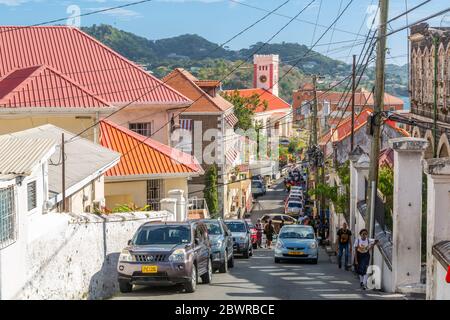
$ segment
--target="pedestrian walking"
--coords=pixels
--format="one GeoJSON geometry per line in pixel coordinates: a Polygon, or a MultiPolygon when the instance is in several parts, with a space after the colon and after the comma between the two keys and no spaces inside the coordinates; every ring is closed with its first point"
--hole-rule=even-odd
{"type": "Polygon", "coordinates": [[[359,233],[358,239],[354,242],[355,254],[355,268],[356,272],[359,276],[360,280],[360,285],[363,290],[367,290],[367,277],[368,279],[367,270],[370,263],[370,251],[377,242],[378,244],[378,240],[368,238],[368,233],[367,229],[362,229],[359,233]]]}
{"type": "Polygon", "coordinates": [[[310,218],[307,216],[306,215],[302,222],[303,225],[310,225],[311,223],[310,218]]]}
{"type": "Polygon", "coordinates": [[[313,226],[315,235],[317,236],[315,237],[319,236],[318,231],[320,222],[318,218],[316,217],[314,217],[311,224],[313,226]]]}
{"type": "Polygon", "coordinates": [[[266,242],[266,248],[271,249],[271,244],[273,240],[273,236],[275,232],[275,230],[271,220],[270,219],[266,225],[265,224],[264,232],[266,236],[267,241],[266,242]]]}
{"type": "Polygon", "coordinates": [[[338,266],[341,270],[342,266],[342,257],[345,251],[345,258],[344,260],[345,270],[349,270],[349,266],[348,262],[352,252],[352,234],[351,230],[348,229],[347,223],[344,222],[341,228],[338,230],[337,235],[336,251],[338,254],[338,266]]]}
{"type": "Polygon", "coordinates": [[[257,224],[256,222],[255,227],[257,231],[257,244],[260,249],[262,246],[262,242],[263,226],[261,219],[257,219],[257,224]]]}

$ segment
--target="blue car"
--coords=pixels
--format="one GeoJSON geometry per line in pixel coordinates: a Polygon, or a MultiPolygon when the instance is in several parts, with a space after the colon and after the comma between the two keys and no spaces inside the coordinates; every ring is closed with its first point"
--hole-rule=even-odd
{"type": "Polygon", "coordinates": [[[283,226],[279,233],[277,242],[274,250],[275,254],[274,259],[276,264],[283,260],[300,260],[309,261],[315,264],[318,262],[318,242],[315,236],[314,230],[312,226],[304,225],[290,225],[286,226],[283,226]]]}

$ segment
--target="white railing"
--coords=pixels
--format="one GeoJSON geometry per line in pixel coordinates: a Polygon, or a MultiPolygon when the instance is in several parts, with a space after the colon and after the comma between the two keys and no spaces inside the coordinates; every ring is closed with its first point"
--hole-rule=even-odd
{"type": "Polygon", "coordinates": [[[208,217],[209,217],[209,209],[207,204],[206,199],[202,198],[190,198],[189,197],[187,207],[188,205],[188,211],[199,210],[203,210],[204,213],[207,213],[203,216],[208,217]]]}

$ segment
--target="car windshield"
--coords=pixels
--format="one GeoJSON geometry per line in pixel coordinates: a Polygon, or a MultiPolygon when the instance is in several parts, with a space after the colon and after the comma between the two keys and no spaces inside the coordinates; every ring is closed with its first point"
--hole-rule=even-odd
{"type": "Polygon", "coordinates": [[[289,202],[288,207],[295,208],[300,208],[302,207],[300,202],[289,202]]]}
{"type": "Polygon", "coordinates": [[[252,188],[261,188],[262,186],[261,182],[259,181],[252,181],[252,188]]]}
{"type": "Polygon", "coordinates": [[[245,224],[242,222],[226,222],[226,224],[229,229],[232,233],[235,232],[246,232],[245,224]]]}
{"type": "Polygon", "coordinates": [[[281,232],[279,236],[280,239],[314,239],[314,234],[312,230],[305,228],[286,228],[281,231],[281,232]]]}
{"type": "Polygon", "coordinates": [[[222,234],[222,230],[218,222],[205,222],[206,225],[208,230],[208,234],[211,235],[220,235],[222,234]]]}
{"type": "Polygon", "coordinates": [[[165,244],[186,244],[191,242],[191,236],[190,227],[185,225],[155,225],[151,226],[145,226],[137,233],[133,242],[136,245],[142,245],[165,244]]]}

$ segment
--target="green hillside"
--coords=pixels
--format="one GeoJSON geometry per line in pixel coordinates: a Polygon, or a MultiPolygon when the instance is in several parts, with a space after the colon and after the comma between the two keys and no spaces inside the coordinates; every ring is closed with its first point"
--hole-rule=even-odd
{"type": "MultiPolygon", "coordinates": [[[[253,71],[252,60],[253,52],[261,47],[264,43],[256,43],[248,48],[235,51],[224,48],[197,35],[187,34],[165,39],[155,40],[150,40],[125,31],[120,30],[109,25],[101,25],[81,28],[84,31],[129,59],[141,65],[156,76],[162,78],[174,68],[181,67],[188,70],[200,79],[216,79],[223,80],[223,88],[227,89],[252,87],[253,71]]],[[[298,88],[307,79],[304,75],[317,74],[325,76],[325,82],[322,86],[326,87],[334,81],[341,79],[349,74],[351,66],[313,51],[309,52],[307,46],[294,43],[284,43],[267,44],[258,50],[258,54],[279,54],[281,62],[280,96],[288,102],[292,101],[292,91],[298,88]],[[288,73],[292,64],[296,63],[301,57],[301,61],[288,73]]],[[[400,96],[407,96],[407,66],[387,65],[386,91],[392,94],[400,96]]],[[[374,68],[368,68],[361,85],[368,88],[372,87],[374,76],[374,68]]],[[[345,86],[341,86],[338,90],[343,90],[345,86]]]]}

